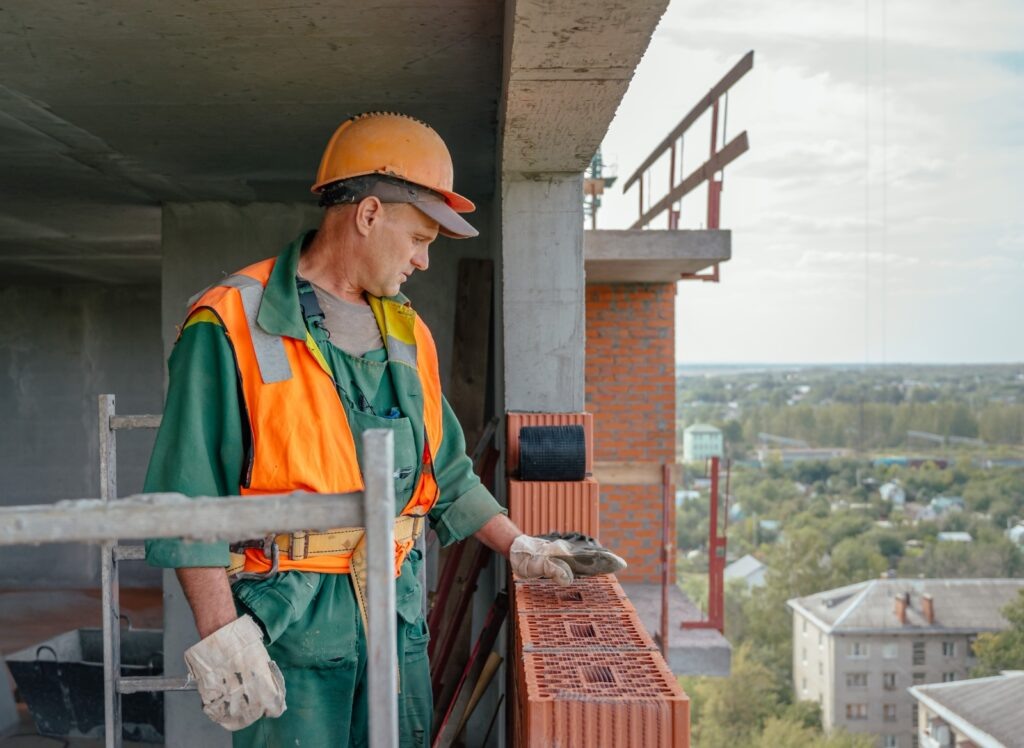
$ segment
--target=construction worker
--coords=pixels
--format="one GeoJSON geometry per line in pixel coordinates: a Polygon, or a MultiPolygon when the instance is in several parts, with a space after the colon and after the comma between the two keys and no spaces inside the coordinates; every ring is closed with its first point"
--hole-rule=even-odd
{"type": "MultiPolygon", "coordinates": [[[[297,238],[277,256],[246,268],[205,290],[192,302],[170,360],[167,402],[145,483],[146,492],[172,491],[194,496],[283,493],[298,490],[335,494],[361,490],[361,432],[384,427],[394,432],[399,694],[401,746],[429,746],[433,708],[426,651],[428,637],[417,573],[423,560],[413,545],[427,518],[444,546],[472,535],[507,558],[518,575],[571,583],[571,567],[551,555],[567,552],[564,543],[523,535],[474,474],[458,422],[441,393],[436,352],[430,333],[398,289],[412,273],[428,269],[428,248],[439,232],[455,239],[478,235],[459,214],[475,209],[469,200],[453,191],[453,165],[444,141],[426,124],[399,114],[371,113],[349,119],[338,128],[325,151],[313,189],[325,209],[319,229],[297,238]]],[[[360,528],[330,528],[235,544],[153,540],[146,543],[149,564],[176,570],[202,639],[185,654],[208,716],[234,733],[234,746],[347,746],[367,743],[367,707],[363,548],[360,528]]]]}

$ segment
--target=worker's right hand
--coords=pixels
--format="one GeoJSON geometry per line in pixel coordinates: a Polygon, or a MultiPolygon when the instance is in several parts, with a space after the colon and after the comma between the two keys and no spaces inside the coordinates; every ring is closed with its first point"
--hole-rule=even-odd
{"type": "Polygon", "coordinates": [[[528,579],[535,578],[550,578],[560,585],[566,586],[573,582],[573,573],[567,562],[555,557],[571,554],[572,550],[565,540],[548,540],[523,534],[515,538],[510,547],[509,558],[513,571],[520,577],[528,579]]]}
{"type": "Polygon", "coordinates": [[[192,678],[196,681],[204,711],[210,719],[231,731],[238,731],[265,716],[278,718],[286,709],[284,679],[278,667],[271,659],[263,643],[263,635],[257,623],[248,615],[244,615],[216,631],[185,651],[184,656],[192,678]]]}

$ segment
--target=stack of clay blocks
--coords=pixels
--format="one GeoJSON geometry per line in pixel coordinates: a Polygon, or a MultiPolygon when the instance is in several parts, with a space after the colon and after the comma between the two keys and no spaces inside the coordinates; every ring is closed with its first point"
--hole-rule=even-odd
{"type": "Polygon", "coordinates": [[[578,746],[617,748],[687,748],[689,744],[689,702],[613,575],[577,579],[570,587],[560,587],[548,581],[514,580],[516,671],[514,675],[516,745],[535,747],[578,746]]]}
{"type": "MultiPolygon", "coordinates": [[[[525,580],[513,577],[514,672],[512,679],[514,745],[534,748],[584,746],[596,748],[689,748],[689,701],[613,575],[577,579],[570,587],[561,587],[548,580],[525,580]]],[[[526,533],[537,534],[553,530],[580,531],[598,538],[598,485],[590,479],[577,483],[527,483],[509,480],[509,515],[526,533]]],[[[518,433],[522,426],[582,424],[586,433],[588,472],[592,469],[592,420],[589,414],[509,414],[507,447],[510,473],[518,464],[518,433]]]]}
{"type": "MultiPolygon", "coordinates": [[[[525,532],[533,536],[555,531],[562,532],[579,532],[599,538],[599,495],[597,482],[588,477],[581,481],[554,482],[509,480],[508,503],[510,519],[525,532]]],[[[508,413],[506,439],[507,475],[514,475],[518,469],[519,455],[519,432],[522,427],[532,426],[582,425],[584,430],[586,447],[586,473],[593,471],[593,416],[587,413],[552,414],[548,413],[508,413]]]]}

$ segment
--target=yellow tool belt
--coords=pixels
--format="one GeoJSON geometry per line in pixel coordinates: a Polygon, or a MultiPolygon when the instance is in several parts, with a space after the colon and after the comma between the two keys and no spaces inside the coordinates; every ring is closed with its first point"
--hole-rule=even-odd
{"type": "MultiPolygon", "coordinates": [[[[250,541],[233,546],[227,573],[235,581],[247,578],[264,578],[282,571],[296,570],[317,571],[321,573],[352,573],[357,600],[365,629],[366,623],[366,563],[365,530],[361,526],[317,531],[299,531],[268,536],[262,541],[250,541]],[[243,551],[261,548],[270,568],[256,572],[247,570],[247,554],[243,551]],[[335,557],[339,563],[332,563],[330,572],[309,559],[335,557]]],[[[423,530],[424,518],[420,516],[402,515],[395,519],[394,529],[395,561],[395,576],[399,576],[402,563],[423,530]]]]}

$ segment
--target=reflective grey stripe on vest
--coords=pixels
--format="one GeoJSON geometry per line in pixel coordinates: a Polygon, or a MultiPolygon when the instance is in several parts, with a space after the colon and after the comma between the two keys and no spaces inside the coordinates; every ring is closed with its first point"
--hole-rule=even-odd
{"type": "Polygon", "coordinates": [[[238,274],[227,277],[216,285],[237,288],[241,296],[245,315],[262,379],[266,385],[287,380],[292,376],[290,365],[282,338],[265,332],[257,323],[257,317],[264,291],[263,285],[248,276],[238,274]]]}
{"type": "Polygon", "coordinates": [[[417,366],[417,350],[415,344],[408,344],[394,337],[388,336],[387,341],[387,348],[389,361],[396,362],[400,362],[416,368],[417,366]]]}

